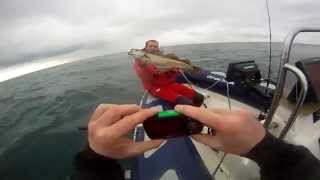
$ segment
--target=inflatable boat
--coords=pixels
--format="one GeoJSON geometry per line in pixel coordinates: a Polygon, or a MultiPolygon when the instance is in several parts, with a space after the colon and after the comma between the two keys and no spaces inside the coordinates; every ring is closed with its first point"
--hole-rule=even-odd
{"type": "MultiPolygon", "coordinates": [[[[320,29],[308,28],[298,28],[290,33],[285,40],[281,60],[281,65],[278,79],[276,83],[273,83],[269,80],[262,80],[258,66],[252,61],[248,61],[229,64],[228,69],[224,72],[216,72],[204,70],[196,75],[185,72],[181,72],[181,76],[176,81],[182,83],[191,88],[204,95],[205,99],[202,106],[205,108],[224,108],[230,110],[244,108],[253,112],[260,121],[274,135],[290,143],[304,145],[318,158],[320,158],[320,71],[320,58],[313,58],[300,60],[294,64],[289,62],[291,48],[296,35],[301,32],[320,32],[320,29]],[[288,72],[292,73],[297,78],[287,77],[288,72]]],[[[248,159],[216,150],[195,141],[189,137],[182,137],[178,138],[169,139],[157,149],[149,151],[135,158],[133,168],[128,173],[127,178],[137,180],[166,179],[199,180],[216,179],[220,180],[241,179],[260,179],[259,174],[259,168],[256,163],[248,159]]],[[[174,105],[169,102],[163,100],[155,97],[145,92],[140,102],[141,107],[157,107],[163,110],[168,110],[173,109],[174,105]]],[[[135,141],[145,141],[149,139],[141,124],[135,129],[134,136],[135,141]]],[[[202,132],[209,131],[205,127],[202,132]]]]}

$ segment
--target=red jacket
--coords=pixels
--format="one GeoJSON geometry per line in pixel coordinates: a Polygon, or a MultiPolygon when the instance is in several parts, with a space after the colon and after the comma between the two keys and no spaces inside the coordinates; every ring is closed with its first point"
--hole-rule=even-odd
{"type": "Polygon", "coordinates": [[[178,71],[170,71],[162,73],[153,65],[152,64],[148,64],[142,68],[139,64],[138,60],[135,59],[133,65],[133,67],[136,73],[139,77],[142,82],[145,89],[148,90],[159,87],[165,86],[175,82],[178,75],[178,71]]]}

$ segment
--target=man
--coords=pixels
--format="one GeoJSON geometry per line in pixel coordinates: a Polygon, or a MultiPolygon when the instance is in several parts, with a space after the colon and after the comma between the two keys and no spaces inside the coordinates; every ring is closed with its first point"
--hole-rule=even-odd
{"type": "MultiPolygon", "coordinates": [[[[174,104],[184,104],[197,106],[201,106],[203,102],[204,98],[203,96],[192,89],[185,86],[181,84],[176,83],[176,79],[180,72],[177,69],[173,68],[170,70],[162,72],[163,71],[158,70],[155,66],[151,64],[147,64],[143,62],[139,59],[135,59],[133,65],[134,69],[142,82],[145,89],[152,95],[168,101],[174,104]]],[[[162,53],[159,48],[159,43],[155,40],[148,40],[145,44],[145,46],[143,50],[149,53],[157,54],[162,55],[162,53]]],[[[191,62],[188,60],[181,60],[173,54],[169,54],[165,56],[187,63],[191,62]]]]}
{"type": "MultiPolygon", "coordinates": [[[[200,122],[216,131],[215,137],[204,133],[192,136],[192,138],[215,149],[249,158],[255,161],[260,167],[261,180],[276,180],[280,179],[297,180],[316,180],[320,179],[320,162],[306,147],[288,144],[272,136],[259,122],[251,113],[245,110],[241,110],[230,112],[219,109],[210,109],[212,110],[185,105],[176,105],[175,110],[200,122]]],[[[136,142],[123,136],[147,119],[157,113],[157,109],[142,109],[136,105],[111,105],[101,104],[94,112],[89,122],[88,129],[88,134],[89,146],[77,155],[74,162],[76,169],[73,179],[80,180],[90,179],[93,180],[103,179],[118,180],[124,180],[124,174],[116,159],[128,158],[142,153],[148,150],[159,147],[163,141],[161,140],[153,140],[142,142],[136,142]]]]}

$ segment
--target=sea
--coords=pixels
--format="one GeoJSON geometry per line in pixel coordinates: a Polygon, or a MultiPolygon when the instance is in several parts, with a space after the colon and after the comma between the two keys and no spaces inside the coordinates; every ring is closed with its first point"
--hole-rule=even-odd
{"type": "MultiPolygon", "coordinates": [[[[94,109],[101,103],[126,104],[138,103],[143,93],[143,89],[132,68],[132,59],[125,52],[95,57],[62,65],[32,73],[2,82],[0,82],[0,180],[7,180],[38,179],[44,180],[68,179],[73,172],[72,162],[74,157],[87,143],[87,133],[79,128],[85,127],[94,109]]],[[[253,60],[258,64],[263,77],[267,77],[269,58],[269,47],[267,42],[252,42],[248,43],[215,43],[182,45],[163,47],[163,51],[174,53],[183,58],[188,58],[196,65],[208,70],[226,72],[229,63],[234,62],[253,60]]],[[[320,56],[320,45],[296,44],[292,51],[291,62],[310,57],[320,56]]],[[[282,43],[272,43],[271,79],[277,79],[282,48],[282,43]]],[[[121,161],[123,166],[131,167],[131,159],[121,161]]]]}

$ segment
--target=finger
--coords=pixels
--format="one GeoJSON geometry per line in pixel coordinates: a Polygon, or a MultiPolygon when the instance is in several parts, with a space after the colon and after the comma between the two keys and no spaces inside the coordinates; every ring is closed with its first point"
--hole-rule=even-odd
{"type": "Polygon", "coordinates": [[[137,112],[141,109],[139,106],[135,105],[116,105],[118,106],[111,107],[106,111],[105,111],[103,115],[98,118],[97,123],[98,124],[103,124],[104,126],[108,126],[120,120],[122,117],[127,116],[133,114],[137,112]]]}
{"type": "Polygon", "coordinates": [[[130,150],[128,154],[129,156],[133,156],[144,153],[145,152],[152,149],[158,148],[164,141],[165,140],[149,140],[151,141],[138,142],[134,142],[129,146],[130,150]]]}
{"type": "Polygon", "coordinates": [[[91,117],[90,121],[94,121],[98,119],[98,117],[99,117],[107,110],[109,109],[107,108],[113,107],[118,105],[112,104],[100,104],[100,106],[99,104],[91,117]]]}
{"type": "Polygon", "coordinates": [[[131,152],[132,154],[130,155],[137,155],[145,152],[152,149],[158,148],[164,141],[165,140],[152,140],[148,141],[140,142],[135,142],[131,148],[132,148],[131,152]]]}
{"type": "Polygon", "coordinates": [[[215,112],[209,111],[205,109],[187,105],[177,105],[176,107],[175,105],[175,110],[187,116],[199,121],[208,126],[212,128],[217,128],[218,124],[221,120],[222,118],[220,114],[215,112]]]}
{"type": "Polygon", "coordinates": [[[205,144],[215,149],[221,149],[221,146],[217,138],[213,136],[205,134],[195,134],[197,135],[192,135],[192,138],[197,141],[201,143],[205,144]]]}
{"type": "Polygon", "coordinates": [[[230,112],[225,109],[219,108],[211,108],[213,109],[208,109],[211,111],[215,113],[222,114],[230,112]]]}
{"type": "Polygon", "coordinates": [[[116,123],[110,126],[108,126],[110,127],[106,130],[113,134],[119,137],[125,134],[136,127],[136,126],[144,121],[148,118],[156,114],[159,110],[155,108],[151,108],[149,109],[144,109],[137,112],[131,115],[127,116],[126,116],[116,123]]]}
{"type": "Polygon", "coordinates": [[[141,107],[137,106],[139,105],[133,104],[128,104],[124,105],[119,105],[119,113],[122,117],[130,115],[139,111],[140,109],[141,111],[141,107]]]}
{"type": "Polygon", "coordinates": [[[134,142],[133,140],[125,138],[121,138],[123,139],[119,139],[118,141],[112,148],[111,154],[113,158],[119,159],[131,157],[145,152],[146,151],[159,147],[164,141],[165,140],[154,140],[142,142],[134,142]]]}

